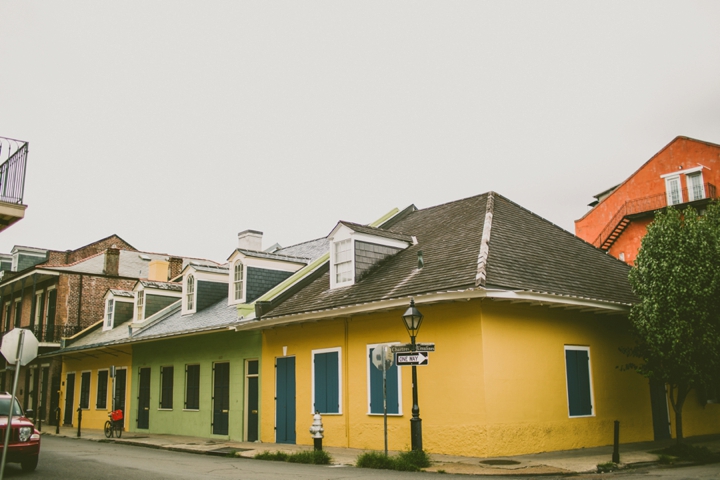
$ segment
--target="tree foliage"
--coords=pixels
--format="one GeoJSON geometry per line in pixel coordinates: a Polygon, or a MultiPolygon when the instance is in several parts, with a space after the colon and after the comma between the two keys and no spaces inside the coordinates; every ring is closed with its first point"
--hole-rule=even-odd
{"type": "Polygon", "coordinates": [[[720,369],[720,204],[713,202],[701,216],[691,206],[682,211],[672,208],[657,213],[642,241],[641,248],[629,277],[633,289],[640,301],[631,309],[630,320],[637,345],[626,352],[642,360],[638,365],[629,365],[642,375],[668,385],[670,389],[670,399],[676,415],[676,436],[679,443],[682,439],[682,408],[689,392],[694,388],[709,385],[714,382],[720,369]]]}

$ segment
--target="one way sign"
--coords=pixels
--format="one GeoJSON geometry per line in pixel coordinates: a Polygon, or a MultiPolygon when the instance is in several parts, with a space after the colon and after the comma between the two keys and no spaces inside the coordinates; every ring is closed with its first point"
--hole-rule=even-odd
{"type": "Polygon", "coordinates": [[[415,352],[411,353],[396,353],[396,364],[399,366],[409,366],[407,365],[423,366],[428,365],[429,355],[427,352],[415,352]]]}

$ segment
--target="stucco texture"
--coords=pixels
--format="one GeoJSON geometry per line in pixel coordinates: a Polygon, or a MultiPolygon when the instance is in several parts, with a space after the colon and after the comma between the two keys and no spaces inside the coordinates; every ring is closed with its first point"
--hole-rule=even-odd
{"type": "MultiPolygon", "coordinates": [[[[424,305],[420,308],[425,317],[417,341],[435,343],[436,351],[431,353],[428,366],[418,367],[419,407],[422,420],[424,449],[433,453],[479,456],[511,455],[612,444],[613,421],[620,420],[623,443],[653,439],[649,388],[646,380],[635,373],[617,369],[628,360],[617,348],[630,343],[623,316],[599,315],[541,306],[523,306],[487,300],[473,300],[464,302],[424,305]],[[564,349],[566,345],[588,347],[590,353],[593,414],[587,417],[569,418],[564,349]]],[[[274,442],[275,403],[274,363],[287,347],[286,356],[296,356],[297,444],[312,444],[308,431],[312,421],[312,349],[341,348],[341,414],[323,416],[325,445],[377,450],[383,449],[383,415],[368,415],[368,345],[393,342],[408,343],[409,339],[401,321],[402,309],[363,315],[286,326],[263,330],[262,441],[274,442]]],[[[410,367],[401,367],[401,414],[388,417],[389,449],[409,449],[412,391],[410,367]]]]}
{"type": "Polygon", "coordinates": [[[230,439],[242,441],[245,437],[245,360],[260,359],[260,332],[241,332],[227,331],[135,344],[133,348],[132,399],[138,399],[137,380],[140,367],[151,367],[150,390],[150,412],[148,429],[137,429],[137,402],[132,402],[130,431],[230,439]],[[212,434],[213,365],[217,362],[230,362],[230,403],[228,436],[212,434]],[[200,408],[196,410],[185,410],[185,366],[189,364],[200,364],[200,408]],[[160,381],[160,367],[174,366],[173,408],[169,410],[159,409],[160,381]]]}
{"type": "Polygon", "coordinates": [[[128,416],[132,396],[130,393],[132,385],[131,364],[131,350],[129,346],[116,346],[112,351],[101,349],[64,355],[62,362],[61,395],[59,404],[64,418],[66,407],[66,385],[67,373],[75,373],[75,382],[73,406],[73,426],[77,426],[77,409],[80,401],[81,379],[81,372],[90,372],[89,409],[83,409],[82,428],[102,429],[108,418],[108,414],[111,410],[112,390],[112,379],[108,377],[107,406],[102,409],[97,409],[98,377],[98,370],[109,370],[112,365],[119,369],[127,369],[126,382],[126,417],[125,424],[127,429],[129,423],[128,416]]]}

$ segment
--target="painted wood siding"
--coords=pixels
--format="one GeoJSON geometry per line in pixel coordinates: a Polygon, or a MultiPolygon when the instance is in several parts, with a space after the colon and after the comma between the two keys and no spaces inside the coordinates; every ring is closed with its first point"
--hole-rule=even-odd
{"type": "Polygon", "coordinates": [[[226,283],[202,281],[201,279],[196,282],[196,290],[197,306],[196,311],[200,311],[214,304],[223,299],[227,299],[228,291],[228,287],[226,283]]]}
{"type": "Polygon", "coordinates": [[[355,277],[356,281],[360,280],[363,274],[369,270],[374,265],[378,263],[385,258],[394,254],[401,250],[397,248],[385,246],[359,241],[355,241],[355,277]]]}
{"type": "Polygon", "coordinates": [[[250,303],[292,275],[293,272],[280,271],[276,270],[264,269],[253,267],[248,267],[247,272],[246,299],[245,303],[250,303]]]}
{"type": "Polygon", "coordinates": [[[153,295],[145,294],[145,314],[144,318],[147,318],[180,299],[179,297],[174,297],[159,295],[153,295]]]}

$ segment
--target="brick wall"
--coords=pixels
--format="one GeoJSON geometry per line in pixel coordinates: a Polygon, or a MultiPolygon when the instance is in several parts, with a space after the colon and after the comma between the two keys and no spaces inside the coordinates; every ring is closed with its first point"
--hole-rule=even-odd
{"type": "Polygon", "coordinates": [[[90,244],[68,253],[67,263],[74,263],[85,258],[92,256],[113,247],[118,249],[136,251],[136,249],[115,235],[113,235],[102,240],[90,244]]]}

